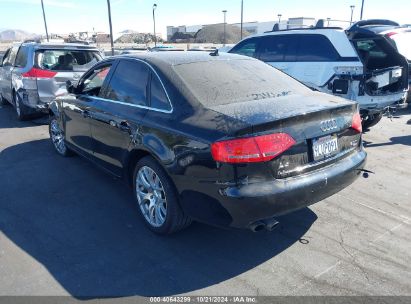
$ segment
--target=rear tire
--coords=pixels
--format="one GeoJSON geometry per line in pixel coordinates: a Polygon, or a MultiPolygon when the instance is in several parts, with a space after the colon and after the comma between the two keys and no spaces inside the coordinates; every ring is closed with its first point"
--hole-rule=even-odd
{"type": "Polygon", "coordinates": [[[383,113],[379,113],[372,115],[368,116],[368,118],[362,122],[363,126],[364,129],[366,130],[378,124],[381,120],[383,116],[383,113]]]}
{"type": "Polygon", "coordinates": [[[7,100],[4,98],[3,97],[1,93],[0,94],[0,106],[5,106],[9,104],[7,100]]]}
{"type": "Polygon", "coordinates": [[[162,235],[168,235],[176,232],[188,227],[191,223],[191,219],[185,215],[180,206],[176,189],[172,181],[163,168],[152,158],[152,157],[148,156],[139,160],[134,170],[133,179],[133,184],[134,194],[140,214],[148,228],[155,233],[162,235]]]}
{"type": "Polygon", "coordinates": [[[56,152],[60,155],[64,157],[68,157],[73,155],[74,154],[66,145],[64,132],[59,125],[59,124],[55,116],[50,117],[49,128],[49,133],[51,141],[56,152]]]}
{"type": "Polygon", "coordinates": [[[15,104],[15,108],[18,120],[23,121],[27,120],[28,118],[27,111],[28,111],[26,106],[25,106],[23,102],[21,102],[20,98],[16,92],[14,92],[13,95],[13,99],[15,104]]]}

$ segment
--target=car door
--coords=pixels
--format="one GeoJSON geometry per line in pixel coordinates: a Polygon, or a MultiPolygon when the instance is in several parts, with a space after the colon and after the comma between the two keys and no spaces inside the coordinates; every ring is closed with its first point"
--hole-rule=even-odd
{"type": "Polygon", "coordinates": [[[95,101],[90,109],[91,121],[91,131],[94,142],[94,156],[97,162],[119,177],[123,171],[123,165],[134,134],[138,131],[147,112],[149,83],[149,66],[141,60],[131,59],[119,59],[115,69],[110,78],[107,86],[103,94],[103,98],[95,101]]]}
{"type": "Polygon", "coordinates": [[[7,49],[1,60],[0,69],[0,92],[4,98],[5,97],[4,90],[5,92],[5,87],[8,85],[5,79],[5,70],[8,68],[6,64],[7,63],[10,52],[10,49],[7,49]]]}
{"type": "Polygon", "coordinates": [[[110,72],[113,65],[113,61],[109,61],[96,66],[91,70],[86,73],[80,81],[76,90],[76,94],[69,94],[62,99],[62,105],[64,116],[66,142],[74,147],[79,152],[87,156],[92,156],[94,143],[91,134],[91,110],[94,104],[102,94],[104,83],[110,72]]]}
{"type": "Polygon", "coordinates": [[[12,102],[12,71],[13,73],[15,59],[19,48],[18,46],[14,46],[6,52],[6,54],[3,58],[3,60],[1,70],[1,92],[3,97],[9,101],[12,102]]]}

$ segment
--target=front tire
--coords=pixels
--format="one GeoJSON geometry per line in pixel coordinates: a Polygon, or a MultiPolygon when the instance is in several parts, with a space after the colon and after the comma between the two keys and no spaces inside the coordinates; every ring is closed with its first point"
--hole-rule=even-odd
{"type": "Polygon", "coordinates": [[[133,180],[133,186],[135,199],[138,205],[140,213],[145,223],[151,231],[161,235],[166,235],[174,233],[188,227],[191,223],[191,219],[185,215],[179,204],[177,192],[173,183],[165,171],[153,158],[148,156],[141,159],[137,164],[134,171],[133,180]]]}
{"type": "Polygon", "coordinates": [[[52,116],[50,120],[49,125],[49,133],[51,141],[56,152],[60,155],[64,157],[67,157],[73,155],[73,153],[66,145],[64,132],[61,128],[56,118],[57,117],[52,116]]]}

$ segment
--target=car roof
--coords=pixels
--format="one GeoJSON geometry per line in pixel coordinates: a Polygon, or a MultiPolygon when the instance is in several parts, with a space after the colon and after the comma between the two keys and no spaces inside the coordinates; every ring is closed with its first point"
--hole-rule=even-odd
{"type": "Polygon", "coordinates": [[[83,44],[73,43],[48,43],[42,42],[44,43],[32,42],[24,42],[20,45],[28,46],[32,46],[37,49],[71,49],[92,50],[96,50],[98,49],[94,46],[87,45],[83,44]]]}
{"type": "Polygon", "coordinates": [[[221,61],[234,60],[257,60],[252,58],[234,54],[220,53],[217,55],[210,55],[215,52],[182,51],[173,51],[169,52],[166,51],[162,52],[152,52],[131,54],[119,55],[110,58],[132,58],[142,60],[152,64],[165,67],[166,66],[173,66],[192,63],[201,62],[221,61]]]}
{"type": "Polygon", "coordinates": [[[340,32],[344,32],[343,28],[337,27],[324,27],[318,28],[312,27],[314,28],[299,28],[280,30],[272,31],[268,31],[261,34],[254,35],[248,37],[258,37],[270,35],[283,34],[300,34],[305,33],[303,34],[312,33],[321,33],[340,32]]]}

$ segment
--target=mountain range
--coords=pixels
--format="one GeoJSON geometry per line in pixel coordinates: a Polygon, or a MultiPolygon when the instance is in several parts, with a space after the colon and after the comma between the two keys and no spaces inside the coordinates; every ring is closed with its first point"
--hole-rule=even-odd
{"type": "Polygon", "coordinates": [[[32,39],[38,37],[39,37],[39,35],[27,32],[22,30],[8,29],[4,29],[0,30],[0,42],[23,41],[22,40],[32,39]]]}

